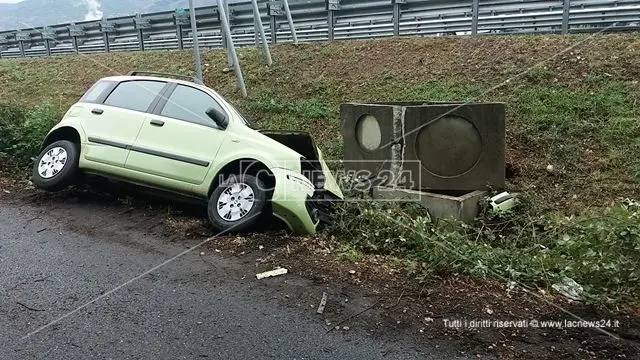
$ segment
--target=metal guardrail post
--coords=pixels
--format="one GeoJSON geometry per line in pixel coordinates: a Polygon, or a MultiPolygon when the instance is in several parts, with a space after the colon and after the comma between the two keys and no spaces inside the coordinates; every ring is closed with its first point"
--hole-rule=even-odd
{"type": "Polygon", "coordinates": [[[256,29],[258,29],[258,25],[254,17],[254,29],[255,34],[254,39],[254,43],[256,47],[260,45],[260,38],[257,30],[255,30],[256,29]]]}
{"type": "Polygon", "coordinates": [[[178,44],[178,48],[179,50],[183,50],[184,49],[183,32],[182,25],[178,24],[176,26],[176,36],[178,44]]]}
{"type": "Polygon", "coordinates": [[[288,0],[283,0],[284,9],[286,14],[289,26],[293,41],[294,44],[298,44],[297,34],[296,31],[292,17],[292,16],[288,2],[288,0]]]}
{"type": "Polygon", "coordinates": [[[149,20],[142,17],[142,15],[138,13],[134,19],[135,28],[136,28],[138,33],[139,47],[140,51],[145,51],[144,38],[144,29],[152,28],[151,27],[149,20]]]}
{"type": "Polygon", "coordinates": [[[233,41],[227,16],[224,5],[222,2],[224,0],[217,0],[222,26],[221,26],[224,36],[226,36],[229,49],[229,53],[232,58],[233,62],[234,69],[237,79],[238,85],[240,88],[243,96],[247,98],[247,92],[244,80],[233,41]]]}
{"type": "Polygon", "coordinates": [[[196,72],[196,77],[203,83],[203,75],[199,44],[199,40],[197,30],[197,24],[195,11],[194,0],[189,0],[189,11],[191,27],[193,39],[193,45],[195,62],[196,72]]]}
{"type": "MultiPolygon", "coordinates": [[[[219,11],[219,16],[221,19],[221,30],[222,28],[222,15],[224,14],[229,32],[229,36],[232,42],[231,29],[231,21],[230,16],[229,5],[227,0],[222,0],[222,8],[219,10],[223,10],[225,12],[219,11]]],[[[234,66],[234,60],[232,55],[230,51],[230,43],[229,45],[230,40],[222,33],[222,42],[223,46],[227,51],[227,58],[229,67],[234,66]]]]}
{"type": "Polygon", "coordinates": [[[21,58],[22,57],[26,57],[25,50],[25,46],[24,41],[29,41],[30,37],[30,34],[25,32],[20,31],[15,34],[16,39],[18,42],[19,50],[21,58]]]}
{"type": "Polygon", "coordinates": [[[257,3],[257,0],[252,0],[253,9],[254,13],[254,21],[256,26],[255,30],[255,34],[256,42],[258,41],[258,32],[260,32],[261,42],[262,42],[263,52],[269,66],[272,65],[272,60],[265,32],[257,3]]]}
{"type": "Polygon", "coordinates": [[[282,3],[276,0],[272,0],[267,4],[268,14],[270,17],[270,21],[271,41],[273,44],[277,44],[277,17],[283,15],[283,7],[282,3]]]}
{"type": "Polygon", "coordinates": [[[72,40],[72,42],[73,48],[76,53],[79,53],[79,49],[78,38],[85,35],[84,29],[80,26],[75,24],[76,23],[71,23],[69,27],[69,34],[72,40]]]}
{"type": "Polygon", "coordinates": [[[333,42],[334,38],[334,31],[335,21],[334,12],[340,10],[340,0],[326,0],[326,6],[328,13],[327,12],[328,35],[328,40],[333,42]]]}
{"type": "Polygon", "coordinates": [[[176,36],[178,44],[178,50],[184,50],[183,31],[183,26],[189,25],[190,21],[185,9],[183,8],[178,8],[174,14],[174,23],[176,27],[176,36]]]}
{"type": "Polygon", "coordinates": [[[105,52],[108,53],[110,52],[109,35],[109,33],[111,33],[115,32],[115,25],[107,20],[103,20],[100,24],[100,30],[103,34],[103,40],[104,44],[105,52]]]}
{"type": "Polygon", "coordinates": [[[479,0],[473,0],[472,5],[472,27],[471,29],[472,35],[477,35],[478,31],[479,15],[479,0]]]}
{"type": "Polygon", "coordinates": [[[407,0],[392,0],[393,4],[393,32],[394,36],[399,36],[400,34],[400,28],[401,8],[401,4],[405,4],[407,0]]]}
{"type": "Polygon", "coordinates": [[[563,8],[562,29],[562,34],[565,35],[569,33],[569,25],[570,5],[570,1],[572,0],[564,0],[563,3],[563,8]]]}
{"type": "Polygon", "coordinates": [[[51,56],[51,47],[50,40],[55,40],[55,31],[54,31],[49,27],[45,26],[41,32],[42,38],[44,43],[46,54],[47,56],[51,56]]]}

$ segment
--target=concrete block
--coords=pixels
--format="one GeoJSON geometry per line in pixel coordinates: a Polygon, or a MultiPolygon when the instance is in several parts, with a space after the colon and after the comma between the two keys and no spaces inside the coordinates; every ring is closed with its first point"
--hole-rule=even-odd
{"type": "Polygon", "coordinates": [[[344,166],[349,173],[369,179],[384,179],[376,185],[393,186],[430,191],[451,190],[478,190],[503,189],[505,185],[505,106],[501,103],[390,102],[386,103],[347,103],[341,105],[342,134],[344,139],[344,166]]]}
{"type": "Polygon", "coordinates": [[[474,191],[456,196],[408,189],[378,186],[373,188],[372,195],[374,199],[402,201],[411,201],[418,202],[428,210],[432,220],[451,218],[468,223],[472,223],[480,211],[479,202],[481,198],[487,195],[487,191],[474,191]]]}

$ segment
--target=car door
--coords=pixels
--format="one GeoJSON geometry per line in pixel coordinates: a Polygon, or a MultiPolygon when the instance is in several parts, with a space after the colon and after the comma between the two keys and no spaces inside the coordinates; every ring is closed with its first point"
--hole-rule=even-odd
{"type": "Polygon", "coordinates": [[[225,134],[205,112],[210,108],[214,108],[223,114],[227,114],[216,100],[207,93],[196,88],[175,83],[144,122],[126,163],[126,168],[170,179],[193,184],[202,184],[209,168],[223,141],[225,134]]]}
{"type": "Polygon", "coordinates": [[[84,157],[88,160],[120,167],[124,167],[131,148],[149,111],[158,100],[158,96],[168,83],[160,81],[133,80],[121,82],[112,86],[112,90],[101,103],[88,103],[85,109],[86,113],[83,117],[83,125],[88,141],[84,157]]]}

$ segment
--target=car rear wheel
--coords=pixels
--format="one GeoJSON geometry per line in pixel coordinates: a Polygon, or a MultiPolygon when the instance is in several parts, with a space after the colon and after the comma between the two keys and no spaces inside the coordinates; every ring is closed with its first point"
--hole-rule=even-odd
{"type": "Polygon", "coordinates": [[[70,141],[62,140],[53,143],[46,147],[38,156],[34,164],[32,176],[33,183],[38,187],[47,191],[58,191],[68,186],[76,179],[79,172],[78,168],[79,152],[78,145],[70,141]]]}
{"type": "Polygon", "coordinates": [[[264,184],[257,177],[250,175],[233,175],[221,182],[214,190],[209,198],[208,207],[208,216],[213,226],[217,229],[224,232],[230,231],[235,232],[243,232],[257,225],[265,209],[266,201],[266,193],[264,184]]]}

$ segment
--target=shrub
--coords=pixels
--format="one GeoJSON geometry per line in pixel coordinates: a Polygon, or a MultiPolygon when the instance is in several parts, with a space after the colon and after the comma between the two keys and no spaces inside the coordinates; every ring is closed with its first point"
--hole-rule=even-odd
{"type": "Polygon", "coordinates": [[[49,105],[42,105],[32,109],[26,109],[18,104],[6,102],[0,102],[0,145],[0,159],[2,163],[0,170],[11,172],[18,172],[27,169],[31,162],[31,159],[37,155],[43,140],[48,131],[60,120],[61,115],[56,107],[49,105]]]}

